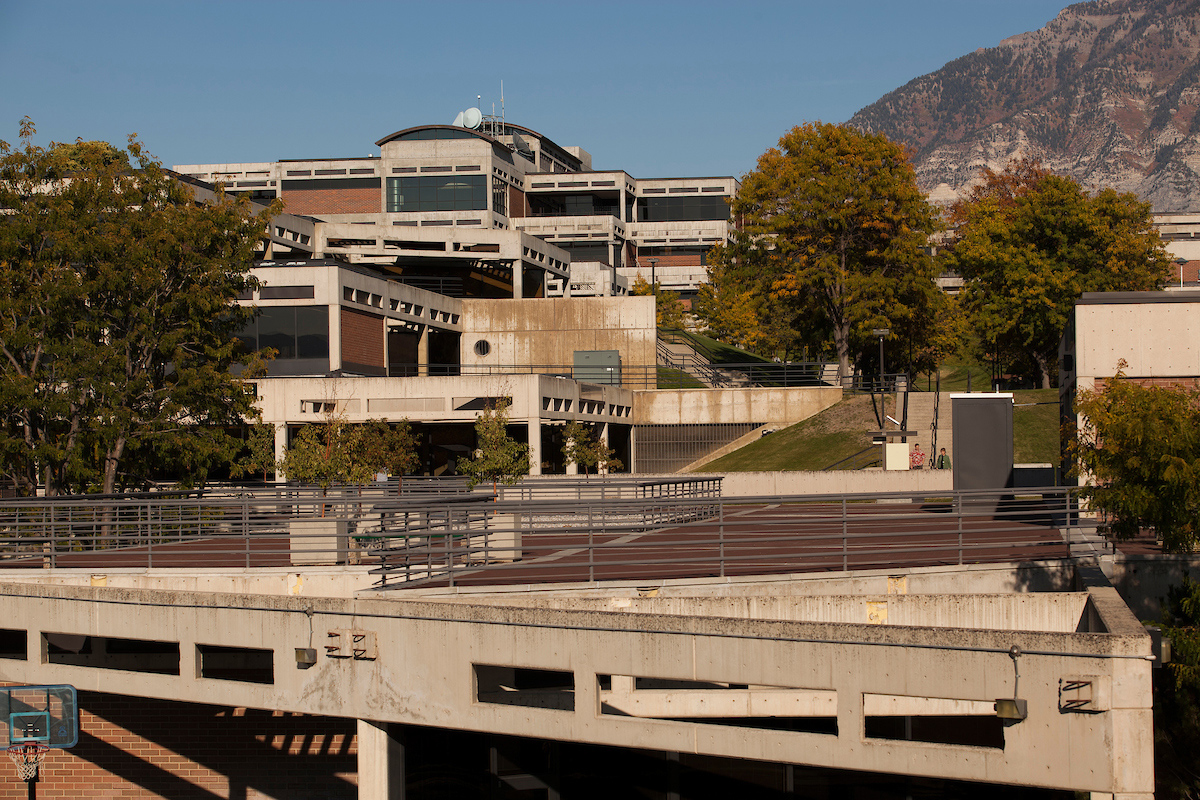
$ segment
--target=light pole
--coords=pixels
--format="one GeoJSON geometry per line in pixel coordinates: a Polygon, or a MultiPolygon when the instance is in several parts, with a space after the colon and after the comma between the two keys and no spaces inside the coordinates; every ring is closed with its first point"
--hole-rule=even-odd
{"type": "Polygon", "coordinates": [[[657,257],[650,257],[648,260],[651,266],[652,276],[651,285],[652,293],[657,295],[656,265],[659,260],[657,257]]]}
{"type": "Polygon", "coordinates": [[[872,331],[874,335],[879,338],[879,357],[880,361],[879,368],[879,383],[881,396],[884,391],[884,338],[890,334],[890,329],[886,328],[877,328],[872,331]]]}

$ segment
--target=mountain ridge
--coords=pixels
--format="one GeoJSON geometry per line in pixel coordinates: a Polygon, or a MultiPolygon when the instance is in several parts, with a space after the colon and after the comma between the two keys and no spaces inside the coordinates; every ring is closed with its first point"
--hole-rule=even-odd
{"type": "Polygon", "coordinates": [[[1200,0],[1095,0],[1068,6],[1043,28],[1005,38],[995,47],[976,50],[905,84],[857,112],[847,123],[862,130],[883,133],[911,148],[919,183],[935,202],[951,203],[977,180],[983,166],[999,170],[1014,158],[1035,157],[1055,171],[1071,175],[1085,185],[1132,191],[1151,203],[1157,213],[1200,211],[1200,0]]]}

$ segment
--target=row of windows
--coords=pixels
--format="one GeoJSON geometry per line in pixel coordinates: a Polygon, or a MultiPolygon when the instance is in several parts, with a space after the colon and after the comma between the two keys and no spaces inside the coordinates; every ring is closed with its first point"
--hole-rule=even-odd
{"type": "Polygon", "coordinates": [[[269,347],[277,351],[277,359],[329,358],[329,327],[327,306],[300,306],[296,307],[274,307],[260,308],[258,317],[248,324],[238,337],[248,351],[269,347]]]}
{"type": "Polygon", "coordinates": [[[528,197],[532,216],[585,216],[604,215],[620,218],[620,199],[599,197],[590,194],[554,195],[533,194],[528,197]]]}
{"type": "Polygon", "coordinates": [[[680,221],[729,220],[730,208],[724,196],[687,196],[682,197],[644,198],[637,208],[638,221],[651,222],[680,221]]]}
{"type": "Polygon", "coordinates": [[[427,175],[418,177],[387,178],[387,209],[388,213],[432,211],[487,210],[487,176],[447,175],[427,175]]]}

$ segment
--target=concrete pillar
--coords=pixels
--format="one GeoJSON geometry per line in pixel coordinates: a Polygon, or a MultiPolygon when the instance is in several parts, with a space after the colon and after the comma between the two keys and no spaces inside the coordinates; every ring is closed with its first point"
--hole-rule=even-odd
{"type": "MultiPolygon", "coordinates": [[[[566,462],[565,470],[567,475],[575,475],[579,474],[579,468],[577,463],[573,461],[566,462]]],[[[564,447],[569,448],[572,444],[574,440],[569,437],[564,440],[564,447]]]]}
{"type": "Polygon", "coordinates": [[[419,336],[417,348],[418,376],[428,376],[429,372],[429,335],[430,327],[427,325],[423,325],[419,336]]]}
{"type": "Polygon", "coordinates": [[[329,336],[329,371],[335,371],[342,368],[340,337],[341,329],[340,306],[336,303],[328,305],[329,336]]]}
{"type": "MultiPolygon", "coordinates": [[[[274,451],[275,459],[277,464],[281,462],[286,454],[287,446],[287,427],[285,423],[276,423],[274,427],[274,451]]],[[[278,468],[275,472],[275,483],[285,483],[286,477],[278,468]]]]}
{"type": "Polygon", "coordinates": [[[358,800],[404,800],[406,777],[403,744],[388,735],[387,723],[378,723],[361,719],[357,721],[358,800]]]}
{"type": "Polygon", "coordinates": [[[540,418],[533,418],[528,421],[529,458],[530,464],[530,475],[542,475],[542,452],[541,429],[540,418]]]}
{"type": "Polygon", "coordinates": [[[523,262],[518,259],[513,262],[512,271],[513,293],[513,299],[523,299],[523,262]]]}
{"type": "MultiPolygon", "coordinates": [[[[609,445],[609,423],[602,423],[599,428],[598,437],[599,441],[607,448],[609,445]]],[[[609,471],[606,465],[602,467],[598,465],[597,474],[608,474],[609,471]]]]}

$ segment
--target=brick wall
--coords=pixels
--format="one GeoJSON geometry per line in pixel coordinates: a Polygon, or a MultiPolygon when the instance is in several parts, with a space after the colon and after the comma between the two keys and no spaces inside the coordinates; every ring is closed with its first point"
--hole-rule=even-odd
{"type": "MultiPolygon", "coordinates": [[[[95,798],[195,800],[273,800],[319,798],[357,799],[356,725],[355,720],[136,698],[80,691],[80,739],[74,749],[49,751],[37,788],[40,800],[95,798]]],[[[0,800],[25,800],[27,788],[10,763],[5,763],[0,781],[0,800]]]]}
{"type": "Polygon", "coordinates": [[[376,188],[346,188],[285,190],[282,195],[287,213],[301,215],[313,214],[366,213],[381,213],[381,190],[376,188]]]}
{"type": "MultiPolygon", "coordinates": [[[[700,266],[702,261],[702,256],[698,253],[684,253],[686,254],[653,256],[658,259],[657,266],[661,267],[676,266],[700,266]]],[[[649,270],[650,266],[649,256],[645,255],[638,255],[638,264],[644,269],[649,270]]]]}
{"type": "Polygon", "coordinates": [[[384,326],[382,317],[376,316],[342,306],[340,315],[341,325],[341,356],[343,368],[349,369],[364,368],[372,374],[385,374],[384,326]]]}
{"type": "Polygon", "coordinates": [[[508,217],[512,218],[525,217],[530,216],[530,210],[525,193],[516,187],[509,185],[508,190],[508,217]]]}
{"type": "MultiPolygon", "coordinates": [[[[1190,390],[1200,389],[1200,378],[1183,376],[1173,377],[1147,377],[1127,376],[1129,381],[1145,387],[1182,388],[1190,390]]],[[[1101,389],[1107,385],[1109,379],[1097,379],[1095,385],[1097,390],[1101,389]]]]}

